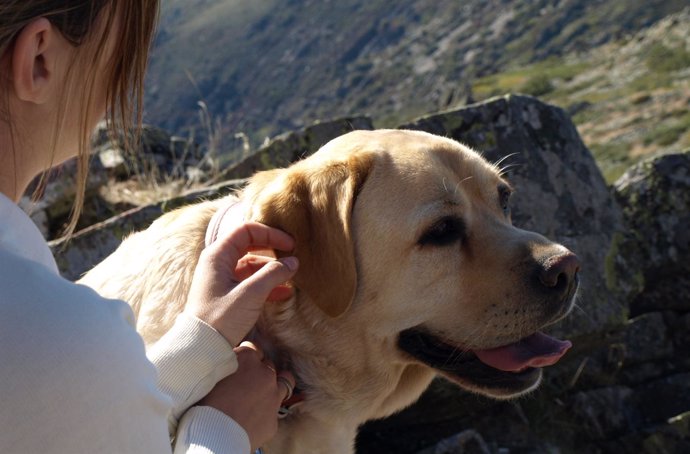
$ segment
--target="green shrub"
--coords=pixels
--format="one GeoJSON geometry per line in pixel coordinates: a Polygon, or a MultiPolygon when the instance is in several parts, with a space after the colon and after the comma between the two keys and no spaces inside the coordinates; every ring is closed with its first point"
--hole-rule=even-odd
{"type": "Polygon", "coordinates": [[[656,144],[660,146],[668,146],[675,143],[687,129],[687,125],[679,124],[672,125],[661,125],[645,136],[644,140],[644,144],[648,146],[652,144],[656,144]]]}
{"type": "Polygon", "coordinates": [[[690,53],[683,47],[679,46],[670,48],[662,44],[654,44],[649,50],[649,54],[647,58],[647,65],[652,71],[661,72],[670,72],[680,70],[690,66],[690,53]]]}
{"type": "Polygon", "coordinates": [[[550,78],[546,75],[542,74],[539,74],[532,77],[525,82],[521,87],[521,91],[527,94],[534,96],[542,96],[552,92],[555,88],[552,83],[550,78]]]}

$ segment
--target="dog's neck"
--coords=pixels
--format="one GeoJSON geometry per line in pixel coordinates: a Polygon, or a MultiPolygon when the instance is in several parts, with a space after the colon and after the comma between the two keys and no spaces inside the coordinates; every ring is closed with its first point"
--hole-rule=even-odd
{"type": "Polygon", "coordinates": [[[313,350],[303,351],[301,347],[305,344],[316,345],[316,341],[311,332],[303,326],[304,320],[298,306],[310,303],[299,300],[301,295],[297,294],[289,301],[280,303],[269,303],[256,326],[247,338],[258,345],[264,353],[279,369],[288,370],[295,376],[299,402],[290,402],[281,409],[282,413],[287,406],[287,413],[281,418],[277,435],[264,449],[264,454],[295,454],[328,452],[335,454],[351,454],[358,424],[349,424],[338,403],[333,396],[324,395],[324,389],[320,389],[319,382],[329,389],[332,383],[329,375],[312,363],[327,359],[329,354],[322,352],[315,354],[313,350]],[[324,418],[324,412],[328,413],[331,418],[324,418]],[[296,330],[292,332],[286,328],[290,326],[296,330]],[[302,371],[306,372],[306,377],[302,377],[302,371]]]}
{"type": "Polygon", "coordinates": [[[298,292],[292,300],[282,303],[269,303],[257,326],[251,333],[251,338],[278,367],[290,370],[296,377],[299,388],[303,389],[304,399],[286,418],[281,420],[277,436],[265,449],[265,454],[330,453],[352,453],[357,429],[364,421],[386,416],[412,403],[428,385],[434,374],[422,366],[400,366],[390,370],[385,362],[369,356],[363,344],[371,343],[362,339],[363,331],[359,333],[354,326],[362,323],[346,324],[330,320],[304,295],[298,292]],[[363,340],[354,344],[346,343],[348,338],[363,340]],[[345,336],[345,331],[351,331],[351,336],[345,336]]]}
{"type": "Polygon", "coordinates": [[[304,386],[298,376],[293,370],[290,356],[288,352],[277,347],[275,343],[270,336],[264,335],[258,327],[254,327],[246,339],[259,347],[264,354],[265,358],[272,362],[280,370],[286,370],[291,372],[295,378],[296,384],[292,396],[282,403],[279,414],[281,418],[291,416],[305,399],[304,386]]]}

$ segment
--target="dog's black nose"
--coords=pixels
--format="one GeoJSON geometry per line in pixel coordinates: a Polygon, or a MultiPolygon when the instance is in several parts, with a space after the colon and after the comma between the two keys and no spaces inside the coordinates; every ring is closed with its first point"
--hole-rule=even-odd
{"type": "Polygon", "coordinates": [[[576,255],[570,252],[564,254],[551,257],[545,260],[539,272],[539,280],[543,286],[560,293],[569,290],[576,280],[580,267],[580,262],[576,255]]]}

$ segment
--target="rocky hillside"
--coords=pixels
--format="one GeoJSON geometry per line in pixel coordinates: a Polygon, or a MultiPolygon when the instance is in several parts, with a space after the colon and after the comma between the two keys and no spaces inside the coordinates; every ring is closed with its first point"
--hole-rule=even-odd
{"type": "Polygon", "coordinates": [[[629,165],[646,156],[662,154],[690,147],[690,19],[690,8],[671,15],[638,32],[590,50],[547,59],[538,63],[514,68],[501,73],[477,79],[472,86],[476,99],[501,94],[517,85],[520,91],[535,95],[564,108],[571,114],[586,144],[592,149],[608,181],[613,182],[629,165]]]}
{"type": "Polygon", "coordinates": [[[393,126],[430,112],[463,105],[470,94],[476,98],[521,91],[540,96],[580,114],[576,121],[600,158],[614,162],[610,181],[628,163],[628,152],[642,155],[668,143],[685,122],[683,114],[668,106],[667,97],[682,103],[687,84],[688,17],[680,20],[675,32],[662,31],[639,38],[634,34],[681,10],[688,2],[681,0],[465,0],[416,0],[412,2],[393,2],[382,0],[263,0],[257,3],[234,0],[167,0],[150,71],[146,104],[148,121],[178,134],[212,137],[212,145],[226,151],[239,145],[234,134],[244,132],[255,146],[277,133],[302,127],[318,120],[365,113],[377,120],[377,126],[393,126]],[[630,113],[635,109],[645,109],[641,118],[630,113]],[[680,30],[684,37],[669,39],[680,30]],[[686,84],[676,88],[676,82],[684,79],[686,84]],[[643,133],[634,128],[642,123],[643,133]]]}

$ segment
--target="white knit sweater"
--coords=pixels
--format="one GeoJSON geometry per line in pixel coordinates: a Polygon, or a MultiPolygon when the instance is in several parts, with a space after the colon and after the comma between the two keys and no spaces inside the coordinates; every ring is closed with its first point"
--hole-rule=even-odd
{"type": "Polygon", "coordinates": [[[102,298],[94,291],[61,278],[48,246],[31,220],[11,201],[0,193],[0,453],[171,453],[171,434],[176,437],[175,453],[188,452],[248,454],[250,447],[246,432],[229,417],[211,407],[189,407],[209,392],[217,381],[235,371],[238,364],[231,347],[220,334],[198,319],[181,315],[172,329],[146,355],[143,342],[134,329],[134,315],[127,303],[102,298]]]}

